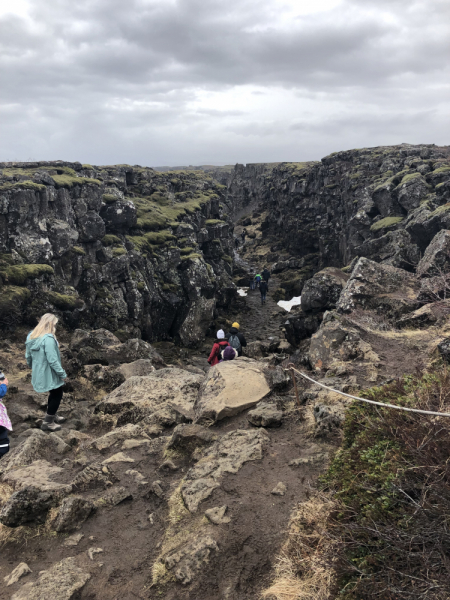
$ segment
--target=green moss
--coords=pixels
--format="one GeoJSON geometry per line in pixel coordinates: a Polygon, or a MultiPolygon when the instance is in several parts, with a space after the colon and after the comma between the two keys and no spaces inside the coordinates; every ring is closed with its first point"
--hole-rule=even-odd
{"type": "Polygon", "coordinates": [[[436,169],[431,173],[436,174],[446,174],[446,173],[450,174],[450,167],[446,166],[444,166],[437,169],[436,169]]]}
{"type": "Polygon", "coordinates": [[[54,272],[53,268],[49,265],[43,264],[26,264],[24,265],[13,265],[8,267],[0,273],[1,275],[6,276],[8,283],[21,286],[26,285],[27,279],[34,279],[46,274],[53,274],[54,272]]]}
{"type": "Polygon", "coordinates": [[[73,252],[78,255],[86,255],[86,251],[81,247],[77,246],[74,246],[72,249],[73,252]]]}
{"type": "Polygon", "coordinates": [[[205,225],[208,226],[213,226],[221,224],[226,224],[226,222],[222,220],[218,219],[209,219],[205,221],[205,225]]]}
{"type": "Polygon", "coordinates": [[[82,168],[88,170],[93,170],[93,166],[89,164],[84,164],[83,163],[82,168]]]}
{"type": "Polygon", "coordinates": [[[227,255],[223,255],[222,258],[225,261],[230,264],[234,263],[233,262],[233,260],[231,256],[227,255]]]}
{"type": "Polygon", "coordinates": [[[12,254],[1,254],[0,252],[0,267],[9,266],[14,264],[15,262],[14,258],[13,258],[12,254]]]}
{"type": "Polygon", "coordinates": [[[108,246],[121,245],[122,243],[121,239],[117,236],[112,234],[108,234],[103,237],[101,241],[104,246],[108,246]]]}
{"type": "Polygon", "coordinates": [[[55,292],[47,292],[47,299],[57,308],[61,310],[73,310],[77,308],[81,308],[83,305],[83,301],[79,297],[62,294],[55,292]]]}
{"type": "Polygon", "coordinates": [[[138,250],[152,252],[160,246],[167,246],[172,240],[176,240],[176,238],[171,232],[167,230],[155,232],[149,232],[141,236],[127,236],[127,239],[133,243],[138,250]]]}
{"type": "Polygon", "coordinates": [[[145,282],[141,282],[143,281],[139,282],[138,281],[137,287],[140,292],[142,292],[146,289],[146,285],[145,282]]]}
{"type": "Polygon", "coordinates": [[[180,259],[184,261],[187,260],[201,259],[202,257],[202,255],[198,253],[193,253],[186,256],[184,256],[180,259]]]}
{"type": "Polygon", "coordinates": [[[115,247],[117,248],[113,248],[112,252],[115,257],[127,254],[127,250],[125,248],[121,247],[115,247]]]}
{"type": "Polygon", "coordinates": [[[16,189],[25,189],[37,192],[42,192],[46,190],[46,185],[40,184],[30,181],[23,181],[21,182],[11,183],[7,182],[0,185],[0,191],[6,191],[16,189]]]}
{"type": "Polygon", "coordinates": [[[447,212],[450,211],[450,203],[448,203],[440,206],[432,212],[430,216],[438,216],[447,212]]]}
{"type": "Polygon", "coordinates": [[[180,249],[180,254],[182,255],[186,255],[191,254],[194,250],[194,248],[192,247],[185,247],[180,249]]]}
{"type": "Polygon", "coordinates": [[[420,173],[414,173],[406,175],[402,178],[401,184],[400,185],[407,183],[414,180],[421,179],[422,179],[420,173]]]}
{"type": "Polygon", "coordinates": [[[403,220],[403,217],[386,217],[371,225],[370,230],[374,232],[377,231],[382,230],[380,229],[391,227],[399,223],[403,220]]]}
{"type": "Polygon", "coordinates": [[[17,312],[21,310],[22,305],[31,298],[31,293],[27,288],[12,286],[4,286],[0,288],[0,315],[3,317],[17,314],[17,312]]]}
{"type": "Polygon", "coordinates": [[[176,293],[178,290],[178,286],[174,284],[168,283],[164,283],[162,286],[163,291],[172,293],[176,293]]]}
{"type": "Polygon", "coordinates": [[[116,202],[118,199],[115,195],[111,194],[103,194],[102,197],[102,201],[105,203],[110,204],[116,202]]]}
{"type": "Polygon", "coordinates": [[[80,177],[73,175],[64,173],[60,175],[53,175],[52,177],[55,182],[57,188],[71,188],[77,185],[86,185],[91,184],[101,186],[102,182],[96,179],[80,177]]]}

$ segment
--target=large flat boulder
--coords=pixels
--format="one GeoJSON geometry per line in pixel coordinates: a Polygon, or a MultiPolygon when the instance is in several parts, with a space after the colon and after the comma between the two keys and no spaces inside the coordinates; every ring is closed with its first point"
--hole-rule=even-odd
{"type": "Polygon", "coordinates": [[[387,265],[377,263],[366,258],[359,258],[352,272],[351,277],[342,291],[337,306],[337,310],[344,313],[353,311],[357,308],[376,310],[392,317],[397,318],[420,307],[417,297],[419,286],[417,278],[409,272],[387,265]]]}
{"type": "Polygon", "coordinates": [[[53,565],[47,570],[41,572],[36,582],[31,582],[26,584],[17,592],[12,596],[11,600],[49,600],[53,599],[64,600],[71,600],[78,596],[79,593],[90,578],[90,574],[86,572],[78,566],[74,557],[69,557],[53,565]]]}
{"type": "Polygon", "coordinates": [[[171,407],[184,412],[191,413],[201,384],[205,376],[196,374],[177,368],[164,368],[149,375],[131,377],[102,400],[96,407],[96,411],[102,411],[106,413],[116,413],[135,408],[148,415],[171,407]]]}
{"type": "Polygon", "coordinates": [[[254,360],[242,356],[232,361],[225,361],[211,368],[199,391],[194,407],[195,418],[196,422],[211,420],[215,421],[235,415],[250,407],[254,406],[271,391],[264,374],[261,364],[254,360]]]}

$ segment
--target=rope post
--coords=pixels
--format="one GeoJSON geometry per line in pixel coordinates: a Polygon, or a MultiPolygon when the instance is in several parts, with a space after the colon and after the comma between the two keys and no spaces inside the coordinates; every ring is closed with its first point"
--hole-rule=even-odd
{"type": "Polygon", "coordinates": [[[297,385],[295,377],[295,373],[293,368],[291,365],[290,370],[290,371],[293,382],[295,393],[297,405],[299,408],[301,405],[299,397],[297,385]]]}

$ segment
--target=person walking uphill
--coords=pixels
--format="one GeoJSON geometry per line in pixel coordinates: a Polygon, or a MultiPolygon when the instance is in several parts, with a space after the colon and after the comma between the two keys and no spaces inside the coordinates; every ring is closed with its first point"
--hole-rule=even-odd
{"type": "Polygon", "coordinates": [[[243,334],[239,332],[239,323],[234,322],[231,327],[229,332],[226,337],[230,346],[236,350],[238,354],[238,356],[242,356],[242,347],[245,347],[247,344],[246,340],[243,334]]]}
{"type": "Polygon", "coordinates": [[[48,313],[42,316],[37,326],[29,334],[26,341],[26,358],[28,366],[32,368],[32,376],[31,380],[34,390],[39,393],[49,392],[47,409],[47,413],[41,426],[42,431],[57,431],[61,429],[60,424],[67,419],[56,414],[62,400],[64,379],[68,376],[62,367],[58,343],[55,336],[56,326],[58,319],[55,315],[48,313]]]}
{"type": "Polygon", "coordinates": [[[271,275],[267,267],[265,267],[262,273],[262,279],[266,282],[267,286],[267,292],[268,290],[268,285],[271,275]]]}
{"type": "Polygon", "coordinates": [[[208,362],[212,367],[220,362],[221,353],[225,348],[229,346],[228,342],[225,338],[225,334],[223,330],[217,331],[217,338],[214,343],[209,357],[208,362]]]}

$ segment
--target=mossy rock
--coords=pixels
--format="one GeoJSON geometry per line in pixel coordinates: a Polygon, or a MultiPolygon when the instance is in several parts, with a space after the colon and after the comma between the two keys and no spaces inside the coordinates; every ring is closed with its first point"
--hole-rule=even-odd
{"type": "Polygon", "coordinates": [[[66,172],[64,174],[56,175],[51,176],[55,182],[57,188],[72,188],[76,185],[86,185],[90,184],[99,186],[103,185],[101,181],[97,179],[77,177],[74,171],[73,175],[66,172]]]}
{"type": "Polygon", "coordinates": [[[47,292],[47,300],[57,308],[64,311],[73,310],[77,308],[81,308],[83,305],[83,301],[77,296],[73,296],[59,293],[55,292],[47,292]]]}
{"type": "Polygon", "coordinates": [[[54,270],[50,265],[42,264],[26,264],[22,265],[12,265],[0,272],[1,275],[5,277],[8,283],[20,286],[25,286],[28,279],[35,279],[45,274],[52,275],[54,274],[54,270]]]}
{"type": "Polygon", "coordinates": [[[85,256],[86,254],[86,252],[82,247],[78,246],[73,246],[71,250],[76,254],[78,255],[85,256]]]}
{"type": "Polygon", "coordinates": [[[122,243],[121,239],[117,236],[112,234],[108,234],[103,237],[101,241],[104,246],[108,246],[121,245],[122,243]]]}
{"type": "Polygon", "coordinates": [[[379,231],[383,229],[395,226],[403,220],[403,217],[386,217],[382,219],[373,224],[369,229],[373,232],[379,231]]]}
{"type": "Polygon", "coordinates": [[[279,302],[281,300],[285,300],[286,294],[286,290],[283,288],[278,288],[275,290],[270,294],[272,298],[275,302],[279,302]]]}
{"type": "Polygon", "coordinates": [[[209,219],[205,221],[205,225],[208,226],[222,225],[226,224],[226,222],[222,220],[218,219],[209,219]]]}
{"type": "Polygon", "coordinates": [[[193,253],[186,256],[181,257],[181,260],[185,261],[188,260],[192,260],[199,259],[203,258],[201,254],[197,253],[193,253]]]}
{"type": "Polygon", "coordinates": [[[112,194],[103,194],[102,197],[102,201],[107,204],[111,204],[116,202],[119,198],[112,194]]]}
{"type": "Polygon", "coordinates": [[[113,256],[117,257],[120,256],[127,254],[127,250],[125,248],[121,247],[116,247],[112,249],[113,256]]]}
{"type": "Polygon", "coordinates": [[[22,287],[17,287],[13,285],[6,285],[0,288],[0,325],[14,325],[20,323],[22,319],[22,310],[25,303],[31,299],[31,293],[29,289],[22,287]]]}
{"type": "Polygon", "coordinates": [[[0,191],[6,191],[16,189],[25,189],[37,192],[43,192],[47,189],[45,185],[36,183],[32,181],[24,181],[20,182],[12,183],[6,182],[0,185],[0,191]]]}
{"type": "Polygon", "coordinates": [[[194,252],[194,248],[192,247],[184,247],[180,249],[180,253],[182,256],[191,254],[194,252]]]}

